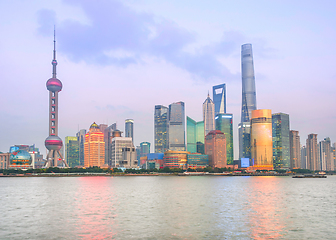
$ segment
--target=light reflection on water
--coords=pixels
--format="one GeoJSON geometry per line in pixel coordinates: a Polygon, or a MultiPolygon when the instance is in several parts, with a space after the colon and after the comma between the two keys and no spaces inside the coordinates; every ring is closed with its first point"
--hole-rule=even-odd
{"type": "Polygon", "coordinates": [[[333,239],[336,232],[336,176],[330,176],[326,179],[293,179],[289,177],[217,177],[213,176],[163,177],[133,177],[74,177],[0,178],[0,239],[167,239],[329,239],[333,239]]]}

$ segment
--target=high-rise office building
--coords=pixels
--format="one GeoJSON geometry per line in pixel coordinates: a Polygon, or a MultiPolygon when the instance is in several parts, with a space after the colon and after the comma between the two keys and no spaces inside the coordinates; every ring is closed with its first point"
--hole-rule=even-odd
{"type": "Polygon", "coordinates": [[[93,166],[102,167],[105,163],[105,148],[104,135],[101,131],[98,125],[94,122],[90,127],[89,132],[85,135],[84,152],[84,167],[95,167],[93,166]]]}
{"type": "Polygon", "coordinates": [[[85,137],[86,131],[85,129],[81,129],[78,133],[77,131],[76,138],[77,136],[77,140],[79,143],[79,164],[80,166],[84,166],[84,149],[85,137]]]}
{"type": "Polygon", "coordinates": [[[187,122],[187,151],[191,153],[193,153],[197,152],[196,135],[196,121],[187,116],[186,120],[187,122]]]}
{"type": "Polygon", "coordinates": [[[307,157],[306,152],[307,154],[306,147],[307,146],[302,146],[301,149],[301,153],[300,151],[301,157],[301,168],[304,169],[308,169],[307,164],[308,166],[307,161],[307,157]]]}
{"type": "Polygon", "coordinates": [[[273,165],[275,169],[290,169],[290,145],[289,132],[290,130],[289,115],[284,113],[274,113],[276,114],[272,114],[272,128],[273,150],[273,165]]]}
{"type": "Polygon", "coordinates": [[[332,152],[332,159],[334,163],[334,172],[336,169],[336,143],[333,143],[331,150],[332,152]]]}
{"type": "Polygon", "coordinates": [[[60,151],[63,145],[61,138],[58,137],[58,94],[62,89],[62,82],[56,78],[56,68],[57,64],[56,55],[56,51],[55,30],[54,33],[54,45],[52,65],[53,67],[52,77],[47,81],[46,85],[49,92],[49,135],[45,141],[45,145],[48,150],[47,158],[46,167],[57,167],[59,158],[61,159],[65,166],[68,166],[63,157],[60,151]]]}
{"type": "Polygon", "coordinates": [[[167,138],[168,118],[167,119],[168,112],[168,108],[164,106],[160,105],[156,105],[155,107],[154,118],[154,136],[155,140],[154,149],[155,153],[164,153],[168,148],[167,142],[167,138]]]}
{"type": "Polygon", "coordinates": [[[208,133],[205,138],[205,154],[209,156],[209,165],[214,168],[216,167],[219,168],[223,168],[227,167],[226,148],[226,141],[224,133],[218,130],[213,130],[208,133]]]}
{"type": "Polygon", "coordinates": [[[134,120],[132,119],[126,119],[125,122],[125,137],[131,137],[133,142],[134,142],[134,120]]]}
{"type": "Polygon", "coordinates": [[[259,110],[253,110],[251,120],[251,153],[253,168],[261,170],[273,170],[273,154],[272,131],[272,115],[271,110],[267,109],[261,109],[259,110]]]}
{"type": "Polygon", "coordinates": [[[213,86],[213,100],[215,107],[215,111],[214,115],[226,113],[226,86],[225,84],[221,84],[219,85],[213,86]]]}
{"type": "Polygon", "coordinates": [[[307,165],[307,169],[309,169],[313,171],[320,170],[318,158],[318,153],[317,138],[317,134],[309,134],[307,139],[306,142],[306,147],[307,165]]]}
{"type": "Polygon", "coordinates": [[[76,136],[68,136],[66,137],[65,138],[65,157],[67,164],[68,162],[69,167],[75,167],[80,165],[79,152],[79,142],[76,136]]]}
{"type": "MultiPolygon", "coordinates": [[[[132,168],[137,166],[138,164],[136,157],[136,150],[133,145],[132,138],[128,137],[121,137],[121,134],[119,135],[119,134],[112,138],[112,150],[111,163],[111,167],[115,168],[116,167],[121,167],[132,168]],[[132,149],[132,153],[134,148],[134,154],[130,154],[131,159],[126,163],[124,158],[127,157],[127,153],[125,156],[125,152],[123,155],[123,149],[132,149]]],[[[118,133],[122,133],[119,130],[118,133]]],[[[115,133],[117,130],[113,132],[115,133]]]]}
{"type": "Polygon", "coordinates": [[[226,150],[227,164],[229,165],[233,165],[234,158],[233,143],[233,115],[231,114],[226,113],[224,114],[217,114],[215,118],[215,120],[216,130],[220,130],[221,132],[225,134],[226,144],[226,150]]]}
{"type": "Polygon", "coordinates": [[[331,142],[329,136],[322,141],[320,141],[318,146],[319,164],[319,170],[328,171],[334,171],[334,164],[331,147],[331,142]]]}
{"type": "Polygon", "coordinates": [[[252,44],[243,44],[241,50],[241,60],[242,82],[242,101],[241,122],[238,127],[239,135],[239,159],[244,158],[251,158],[251,154],[249,146],[251,145],[250,138],[251,140],[250,129],[251,126],[250,123],[252,111],[257,109],[256,98],[256,93],[255,80],[253,59],[252,48],[252,44]]]}
{"type": "Polygon", "coordinates": [[[204,134],[205,136],[211,131],[215,130],[215,116],[214,114],[215,110],[215,106],[209,95],[209,93],[206,99],[203,104],[203,112],[204,130],[204,134]]]}
{"type": "Polygon", "coordinates": [[[199,153],[204,154],[205,152],[204,145],[205,141],[204,128],[204,121],[198,121],[200,122],[196,122],[196,152],[199,153]]]}
{"type": "Polygon", "coordinates": [[[184,102],[176,102],[178,103],[173,103],[169,105],[168,114],[168,149],[174,151],[185,151],[185,113],[184,102]]]}
{"type": "Polygon", "coordinates": [[[140,157],[145,156],[150,153],[150,145],[152,145],[148,142],[141,142],[140,145],[140,157]]]}
{"type": "Polygon", "coordinates": [[[300,143],[300,139],[299,132],[291,129],[289,138],[290,152],[290,168],[293,169],[297,169],[301,168],[301,154],[300,143]]]}

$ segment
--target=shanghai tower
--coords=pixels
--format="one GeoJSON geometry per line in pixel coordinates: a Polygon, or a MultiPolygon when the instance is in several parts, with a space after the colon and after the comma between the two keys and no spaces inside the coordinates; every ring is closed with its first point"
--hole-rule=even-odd
{"type": "Polygon", "coordinates": [[[255,80],[253,59],[252,48],[252,44],[243,44],[241,51],[241,60],[242,82],[242,101],[241,122],[238,126],[239,136],[239,159],[244,158],[251,158],[250,145],[250,123],[252,110],[257,110],[256,103],[256,95],[255,80]]]}

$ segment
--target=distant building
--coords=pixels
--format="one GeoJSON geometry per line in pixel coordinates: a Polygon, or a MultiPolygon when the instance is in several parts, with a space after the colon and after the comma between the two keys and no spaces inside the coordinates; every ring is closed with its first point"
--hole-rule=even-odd
{"type": "Polygon", "coordinates": [[[25,150],[18,150],[11,153],[9,159],[9,169],[29,169],[33,168],[32,159],[31,155],[25,150]]]}
{"type": "Polygon", "coordinates": [[[164,106],[160,105],[156,105],[155,107],[154,118],[154,136],[155,140],[154,149],[155,153],[164,153],[168,148],[168,141],[167,136],[168,138],[168,131],[168,108],[164,106]]]}
{"type": "Polygon", "coordinates": [[[150,153],[150,145],[152,145],[148,142],[141,142],[140,145],[140,157],[145,156],[150,153]]]}
{"type": "Polygon", "coordinates": [[[164,153],[163,161],[164,159],[164,166],[167,167],[172,168],[176,168],[187,169],[187,154],[189,154],[189,152],[185,151],[175,151],[169,150],[164,153]]]}
{"type": "Polygon", "coordinates": [[[168,149],[174,151],[185,151],[186,148],[185,143],[185,111],[184,102],[177,102],[169,105],[168,116],[168,149]]]}
{"type": "Polygon", "coordinates": [[[290,141],[289,134],[290,128],[289,115],[284,113],[274,113],[276,114],[272,114],[272,129],[273,151],[273,167],[276,169],[290,169],[290,141]]]}
{"type": "Polygon", "coordinates": [[[227,164],[229,165],[233,165],[234,158],[233,141],[233,115],[231,114],[225,113],[223,114],[217,114],[215,118],[215,120],[216,130],[220,130],[221,132],[225,134],[226,144],[226,150],[227,164]]]}
{"type": "Polygon", "coordinates": [[[291,129],[289,138],[290,148],[290,168],[293,169],[297,169],[301,168],[301,154],[300,143],[300,139],[299,132],[291,129]]]}
{"type": "Polygon", "coordinates": [[[253,169],[266,170],[273,170],[273,154],[272,131],[272,117],[271,110],[267,109],[261,109],[252,111],[251,126],[251,155],[253,164],[253,169]]]}
{"type": "Polygon", "coordinates": [[[104,165],[105,161],[105,148],[104,135],[97,124],[93,123],[90,127],[89,132],[85,135],[84,152],[84,167],[101,167],[104,165]]]}
{"type": "Polygon", "coordinates": [[[318,147],[319,163],[320,167],[319,165],[320,170],[327,171],[334,171],[334,162],[332,154],[330,138],[328,137],[321,141],[320,140],[318,147]]]}
{"type": "Polygon", "coordinates": [[[307,139],[306,142],[306,147],[307,165],[307,169],[309,169],[313,171],[321,170],[320,168],[318,156],[317,136],[317,135],[318,134],[309,134],[307,139]]]}
{"type": "Polygon", "coordinates": [[[122,159],[123,160],[119,161],[119,167],[128,168],[136,168],[138,167],[138,163],[136,155],[136,151],[134,146],[130,146],[132,147],[123,147],[122,150],[122,159]]]}
{"type": "MultiPolygon", "coordinates": [[[[111,167],[115,168],[116,167],[126,167],[125,162],[126,153],[122,153],[126,151],[122,149],[132,149],[132,153],[134,148],[134,154],[129,154],[130,158],[131,159],[127,159],[128,163],[126,164],[130,163],[132,165],[127,165],[127,168],[131,168],[136,167],[135,164],[138,165],[138,162],[136,156],[136,151],[133,144],[132,139],[133,138],[127,137],[121,137],[121,133],[120,135],[118,134],[118,138],[117,136],[112,138],[112,150],[111,167]]],[[[113,132],[115,133],[120,133],[122,132],[116,130],[116,131],[113,132]]]]}
{"type": "Polygon", "coordinates": [[[131,137],[133,142],[134,142],[134,120],[132,119],[126,119],[125,122],[125,137],[131,137]]]}
{"type": "Polygon", "coordinates": [[[9,159],[11,154],[9,153],[4,153],[0,152],[0,169],[8,169],[9,165],[9,159]]]}
{"type": "Polygon", "coordinates": [[[214,168],[216,167],[218,168],[222,168],[227,167],[226,146],[226,141],[224,133],[218,130],[213,130],[208,133],[205,138],[205,154],[209,156],[209,165],[214,168]]]}
{"type": "Polygon", "coordinates": [[[225,84],[221,84],[219,85],[213,86],[213,100],[215,107],[215,111],[214,115],[216,116],[218,114],[222,114],[226,113],[226,86],[225,84]]]}
{"type": "Polygon", "coordinates": [[[246,158],[251,159],[251,123],[249,122],[242,122],[244,123],[239,123],[238,127],[239,141],[239,159],[246,158]]]}
{"type": "Polygon", "coordinates": [[[241,122],[238,126],[239,150],[239,159],[244,158],[251,158],[251,134],[250,123],[252,115],[252,111],[257,109],[256,98],[256,94],[255,79],[253,57],[252,48],[252,44],[245,44],[241,46],[241,62],[242,84],[242,103],[241,118],[241,122]]]}
{"type": "Polygon", "coordinates": [[[301,149],[301,153],[300,151],[301,155],[301,168],[304,169],[308,169],[307,164],[307,159],[306,150],[306,146],[302,146],[301,149]]]}
{"type": "Polygon", "coordinates": [[[192,154],[187,154],[187,168],[195,169],[200,168],[204,168],[208,166],[209,166],[209,156],[207,155],[196,153],[192,154]]]}
{"type": "Polygon", "coordinates": [[[204,130],[204,134],[205,136],[211,131],[215,130],[215,114],[214,116],[215,110],[215,106],[213,102],[210,98],[209,93],[206,99],[203,104],[203,112],[204,130]]]}
{"type": "Polygon", "coordinates": [[[187,151],[193,153],[197,152],[196,133],[196,121],[187,116],[187,151]]]}
{"type": "Polygon", "coordinates": [[[77,140],[79,143],[79,164],[80,166],[84,166],[84,148],[85,138],[86,130],[84,129],[82,129],[76,134],[77,140]]]}
{"type": "Polygon", "coordinates": [[[332,157],[334,164],[334,172],[336,169],[336,143],[333,143],[331,150],[332,152],[332,157]]]}
{"type": "Polygon", "coordinates": [[[164,153],[149,153],[147,155],[145,163],[140,167],[142,167],[146,169],[155,169],[153,168],[159,169],[164,167],[164,163],[163,156],[164,158],[164,153]]]}
{"type": "Polygon", "coordinates": [[[199,153],[204,154],[205,152],[204,143],[205,143],[204,126],[204,121],[198,121],[200,122],[196,122],[196,152],[199,153]]]}
{"type": "Polygon", "coordinates": [[[68,136],[66,137],[65,138],[65,161],[68,163],[69,167],[73,167],[80,166],[79,151],[79,142],[77,137],[72,136],[68,136]]]}

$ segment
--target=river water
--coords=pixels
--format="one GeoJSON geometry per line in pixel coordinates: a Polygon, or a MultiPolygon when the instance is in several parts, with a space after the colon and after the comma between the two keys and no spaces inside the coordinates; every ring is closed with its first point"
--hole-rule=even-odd
{"type": "Polygon", "coordinates": [[[329,176],[325,179],[294,179],[290,177],[234,177],[212,176],[133,176],[131,177],[16,177],[0,178],[0,239],[266,239],[336,239],[336,176],[329,176]]]}

